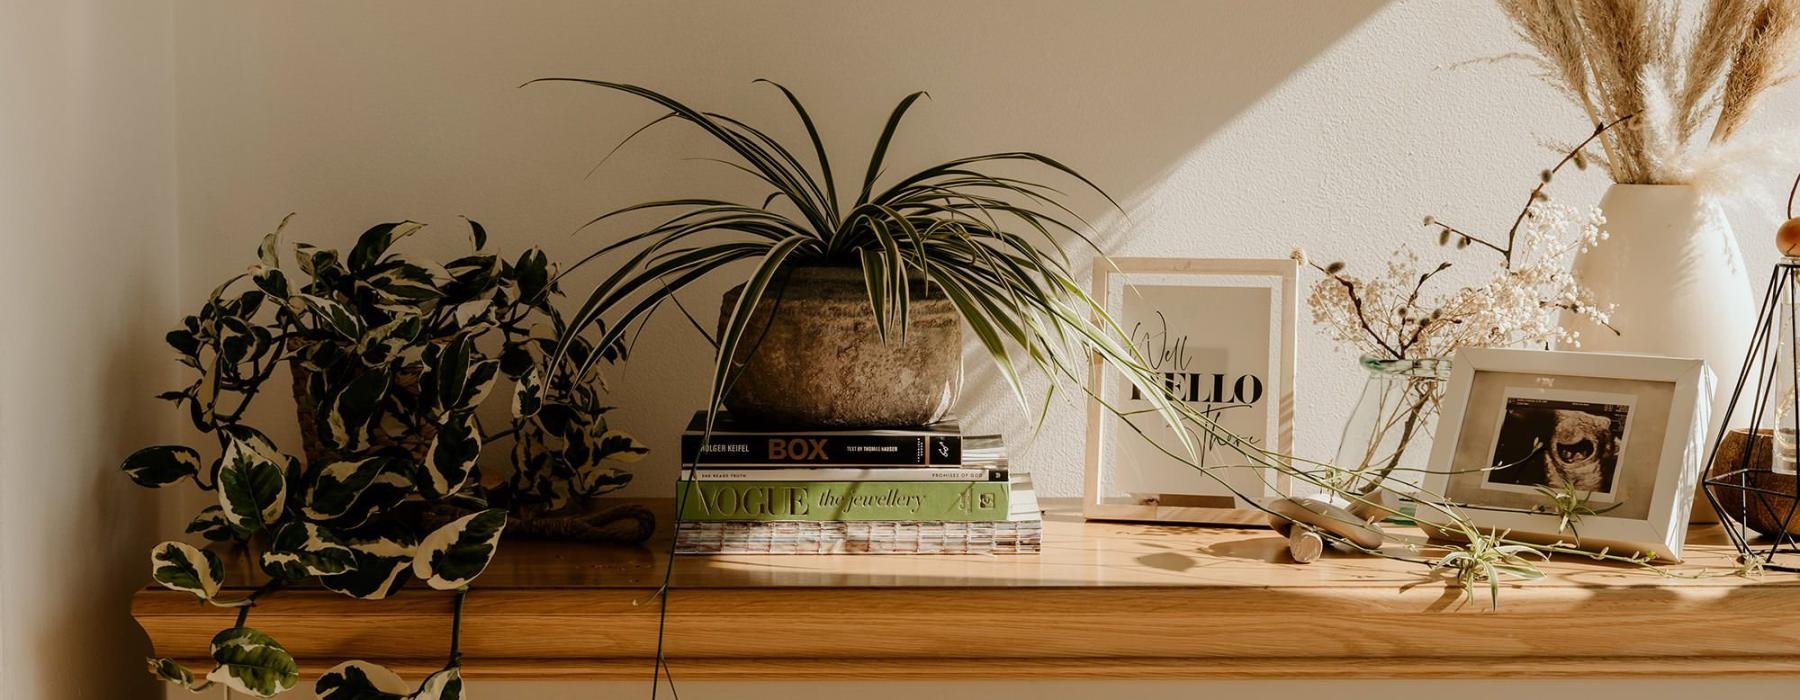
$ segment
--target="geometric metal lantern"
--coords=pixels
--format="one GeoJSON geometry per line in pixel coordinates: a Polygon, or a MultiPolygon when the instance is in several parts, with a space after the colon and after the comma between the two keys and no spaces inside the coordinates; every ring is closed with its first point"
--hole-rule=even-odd
{"type": "Polygon", "coordinates": [[[1706,497],[1721,517],[1721,522],[1743,562],[1759,561],[1767,569],[1800,573],[1800,479],[1796,479],[1796,428],[1800,428],[1800,363],[1796,363],[1796,330],[1800,328],[1800,289],[1796,289],[1796,277],[1800,275],[1800,259],[1789,257],[1774,266],[1743,365],[1709,455],[1703,481],[1706,497]],[[1728,430],[1734,411],[1749,410],[1748,429],[1728,430]]]}

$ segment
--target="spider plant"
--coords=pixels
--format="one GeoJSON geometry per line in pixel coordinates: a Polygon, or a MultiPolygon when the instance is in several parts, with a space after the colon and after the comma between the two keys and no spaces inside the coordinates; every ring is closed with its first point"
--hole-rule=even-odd
{"type": "MultiPolygon", "coordinates": [[[[632,212],[662,211],[661,223],[601,247],[574,267],[605,256],[629,256],[589,294],[570,321],[574,329],[596,324],[605,330],[601,343],[617,342],[681,291],[708,277],[731,274],[744,283],[742,292],[721,321],[708,410],[708,428],[737,372],[733,360],[742,345],[756,341],[745,332],[759,301],[778,298],[789,271],[806,265],[860,268],[876,330],[884,343],[905,339],[914,281],[923,281],[928,294],[947,296],[1023,406],[1029,407],[1020,371],[1036,367],[1052,379],[1044,408],[1065,379],[1080,386],[1090,352],[1117,369],[1150,400],[1151,408],[1172,425],[1180,425],[1183,413],[1128,344],[1121,329],[1075,280],[1064,237],[1092,246],[1080,228],[1088,223],[1063,203],[1063,193],[1042,182],[994,173],[994,165],[1019,165],[1082,185],[1117,206],[1097,185],[1068,166],[1038,152],[1008,151],[957,158],[901,177],[883,178],[885,159],[906,113],[925,93],[910,93],[893,109],[858,180],[842,180],[804,103],[785,87],[765,80],[783,94],[809,141],[806,148],[789,148],[760,128],[729,116],[697,109],[659,92],[629,84],[570,78],[536,80],[577,83],[639,97],[667,111],[620,142],[620,146],[662,121],[687,122],[727,148],[736,160],[723,161],[759,180],[770,192],[757,204],[706,198],[667,199],[628,206],[597,216],[583,228],[632,212]]],[[[1189,453],[1196,443],[1188,431],[1176,431],[1189,453]]]]}
{"type": "Polygon", "coordinates": [[[1552,513],[1559,516],[1558,534],[1568,530],[1578,543],[1580,539],[1578,527],[1585,517],[1602,515],[1620,507],[1624,503],[1617,503],[1601,508],[1595,508],[1591,500],[1592,492],[1581,491],[1571,482],[1566,482],[1558,487],[1539,485],[1534,487],[1535,491],[1546,499],[1546,503],[1534,509],[1538,512],[1552,513]]]}
{"type": "Polygon", "coordinates": [[[1527,581],[1541,579],[1544,575],[1526,556],[1535,556],[1546,560],[1550,557],[1544,550],[1525,544],[1508,542],[1506,533],[1485,533],[1465,521],[1457,520],[1454,525],[1467,544],[1446,546],[1446,554],[1432,565],[1432,571],[1444,570],[1450,572],[1471,603],[1475,599],[1477,586],[1484,583],[1489,590],[1491,607],[1497,610],[1502,577],[1510,577],[1527,581]]]}

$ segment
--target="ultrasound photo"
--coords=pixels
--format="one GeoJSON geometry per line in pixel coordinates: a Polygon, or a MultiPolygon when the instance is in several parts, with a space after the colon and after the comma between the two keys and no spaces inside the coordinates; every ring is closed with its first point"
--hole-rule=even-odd
{"type": "Polygon", "coordinates": [[[1487,483],[1529,487],[1540,486],[1561,489],[1568,485],[1583,493],[1612,493],[1630,407],[1625,405],[1547,399],[1507,398],[1506,414],[1500,427],[1490,465],[1502,465],[1486,474],[1487,483]]]}

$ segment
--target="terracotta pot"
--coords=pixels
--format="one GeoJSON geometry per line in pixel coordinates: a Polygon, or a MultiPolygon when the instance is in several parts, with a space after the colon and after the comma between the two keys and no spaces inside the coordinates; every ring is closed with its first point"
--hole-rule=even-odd
{"type": "MultiPolygon", "coordinates": [[[[879,337],[861,270],[848,267],[797,267],[777,278],[756,308],[733,358],[735,378],[723,400],[736,419],[785,428],[869,428],[919,426],[947,417],[961,385],[961,319],[953,304],[940,293],[930,295],[922,279],[912,279],[908,333],[903,337],[891,337],[885,342],[879,337]]],[[[742,290],[742,285],[727,292],[722,301],[721,329],[728,320],[742,290]]]]}

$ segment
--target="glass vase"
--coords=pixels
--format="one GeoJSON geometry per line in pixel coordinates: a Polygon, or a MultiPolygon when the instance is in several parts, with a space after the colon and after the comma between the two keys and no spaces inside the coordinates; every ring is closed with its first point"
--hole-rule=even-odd
{"type": "Polygon", "coordinates": [[[1764,362],[1774,374],[1772,392],[1774,458],[1771,468],[1777,474],[1796,475],[1800,452],[1800,363],[1795,362],[1800,348],[1796,347],[1800,306],[1796,298],[1800,293],[1796,288],[1800,283],[1800,261],[1790,257],[1777,267],[1776,275],[1787,276],[1770,290],[1777,298],[1774,303],[1776,332],[1774,338],[1762,341],[1773,344],[1773,358],[1764,362]]]}
{"type": "Polygon", "coordinates": [[[1362,393],[1343,430],[1334,465],[1345,472],[1341,487],[1355,494],[1369,494],[1384,485],[1391,491],[1410,492],[1420,486],[1429,455],[1441,402],[1451,369],[1449,359],[1435,358],[1396,360],[1365,354],[1358,363],[1368,374],[1362,393]]]}

